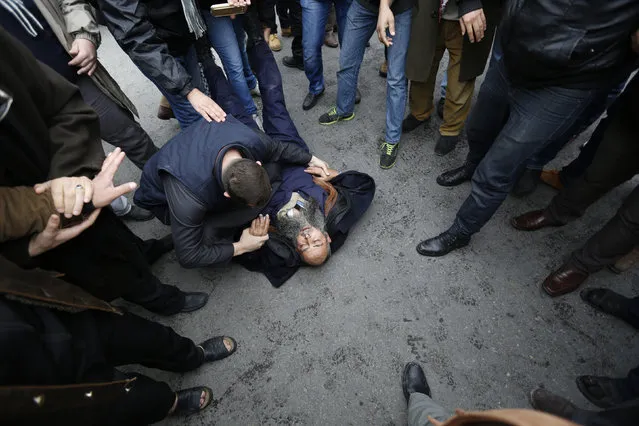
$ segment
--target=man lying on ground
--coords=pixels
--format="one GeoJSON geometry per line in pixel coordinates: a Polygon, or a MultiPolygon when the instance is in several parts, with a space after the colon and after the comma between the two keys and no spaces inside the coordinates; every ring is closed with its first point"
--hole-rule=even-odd
{"type": "Polygon", "coordinates": [[[330,169],[328,176],[321,168],[292,166],[282,169],[280,181],[274,181],[275,190],[261,217],[254,221],[249,232],[257,237],[268,235],[269,239],[260,250],[241,256],[236,260],[249,270],[263,272],[274,286],[279,287],[293,275],[301,265],[319,266],[325,263],[331,255],[343,245],[350,230],[366,211],[374,198],[375,190],[375,182],[369,175],[354,171],[340,172],[330,169]]]}
{"type": "MultiPolygon", "coordinates": [[[[254,219],[269,200],[272,189],[269,176],[263,164],[271,163],[273,170],[279,165],[313,166],[328,173],[328,165],[309,153],[308,148],[299,135],[287,111],[283,93],[281,76],[271,52],[261,36],[256,37],[251,31],[247,51],[251,65],[258,79],[262,95],[264,132],[248,126],[232,114],[228,114],[224,122],[198,121],[169,141],[145,166],[139,189],[135,195],[136,204],[152,210],[162,222],[171,225],[177,257],[182,266],[192,268],[224,263],[239,255],[259,249],[269,237],[265,236],[257,237],[242,229],[254,219]]],[[[216,64],[204,64],[205,73],[217,74],[218,78],[207,78],[216,82],[211,89],[220,105],[239,105],[237,99],[216,64]]]]}

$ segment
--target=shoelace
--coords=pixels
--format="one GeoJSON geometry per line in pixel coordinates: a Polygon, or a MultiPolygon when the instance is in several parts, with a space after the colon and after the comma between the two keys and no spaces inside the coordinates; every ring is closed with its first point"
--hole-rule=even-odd
{"type": "Polygon", "coordinates": [[[328,115],[331,116],[336,116],[337,114],[337,112],[336,107],[332,107],[329,112],[328,115]]]}
{"type": "Polygon", "coordinates": [[[391,155],[395,147],[395,144],[390,144],[385,142],[384,145],[385,145],[386,155],[391,155]]]}

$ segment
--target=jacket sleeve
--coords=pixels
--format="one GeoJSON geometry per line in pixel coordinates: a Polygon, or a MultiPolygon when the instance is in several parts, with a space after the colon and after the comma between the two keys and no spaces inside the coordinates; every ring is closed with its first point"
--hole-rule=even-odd
{"type": "Polygon", "coordinates": [[[229,262],[233,258],[234,250],[233,243],[226,241],[215,242],[205,241],[205,231],[207,211],[204,205],[186,188],[175,178],[164,173],[162,180],[169,206],[172,233],[174,242],[175,250],[179,263],[186,268],[192,268],[208,266],[229,262]]]}
{"type": "MultiPolygon", "coordinates": [[[[464,15],[473,11],[478,10],[483,8],[482,0],[459,0],[458,4],[459,12],[460,17],[464,15]]],[[[498,1],[496,0],[487,0],[490,1],[498,1]]]]}
{"type": "Polygon", "coordinates": [[[139,16],[145,13],[146,7],[137,0],[98,0],[99,7],[107,23],[109,29],[118,43],[131,59],[143,72],[169,93],[185,97],[193,88],[190,75],[182,65],[171,55],[167,44],[157,36],[155,28],[145,16],[139,16]]]}
{"type": "Polygon", "coordinates": [[[93,177],[100,170],[104,157],[100,136],[98,116],[94,110],[84,102],[78,88],[47,66],[37,61],[30,51],[6,32],[0,30],[0,45],[15,69],[23,78],[25,88],[39,110],[40,115],[48,126],[50,141],[49,151],[50,159],[49,178],[84,175],[93,177]]]}
{"type": "Polygon", "coordinates": [[[0,219],[0,243],[31,235],[42,231],[45,227],[50,216],[56,212],[54,206],[53,201],[49,192],[40,195],[35,193],[34,189],[30,187],[0,187],[0,219]]]}
{"type": "Polygon", "coordinates": [[[75,39],[81,38],[90,40],[94,44],[97,50],[101,42],[101,35],[97,23],[95,9],[89,4],[87,0],[58,0],[60,8],[64,17],[67,32],[72,35],[75,39]]]}
{"type": "Polygon", "coordinates": [[[305,165],[309,163],[312,157],[312,155],[307,150],[292,142],[284,142],[276,140],[260,132],[260,139],[262,143],[263,152],[257,153],[257,159],[261,160],[263,163],[267,163],[271,162],[276,163],[283,163],[299,165],[305,165]]]}

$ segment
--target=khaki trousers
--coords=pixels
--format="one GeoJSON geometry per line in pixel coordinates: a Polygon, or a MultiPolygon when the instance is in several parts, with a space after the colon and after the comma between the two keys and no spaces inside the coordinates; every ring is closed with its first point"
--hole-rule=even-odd
{"type": "Polygon", "coordinates": [[[461,33],[459,22],[455,21],[443,20],[439,26],[439,32],[434,56],[428,80],[424,82],[411,81],[409,96],[409,103],[411,114],[418,119],[423,121],[429,118],[434,110],[433,94],[440,62],[445,51],[449,51],[448,78],[448,83],[444,108],[444,117],[440,129],[440,134],[444,136],[454,136],[459,135],[470,110],[475,83],[475,79],[461,82],[459,80],[463,42],[463,37],[461,33]]]}

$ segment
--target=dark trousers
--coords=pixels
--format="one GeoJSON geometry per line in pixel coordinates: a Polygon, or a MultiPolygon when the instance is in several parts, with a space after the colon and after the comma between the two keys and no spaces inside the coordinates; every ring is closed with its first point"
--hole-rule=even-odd
{"type": "Polygon", "coordinates": [[[291,26],[290,15],[290,4],[293,3],[293,0],[277,0],[276,5],[276,11],[280,21],[280,26],[283,28],[288,28],[291,26]]]}
{"type": "Polygon", "coordinates": [[[155,423],[166,417],[175,400],[175,394],[166,382],[159,382],[138,373],[123,373],[115,368],[122,365],[140,364],[146,367],[181,373],[193,370],[199,367],[203,361],[203,352],[189,339],[178,335],[173,329],[132,314],[117,315],[93,311],[78,314],[60,314],[72,335],[76,346],[90,345],[94,355],[91,366],[79,381],[86,382],[120,380],[129,377],[135,377],[129,392],[108,407],[108,413],[103,417],[109,425],[137,425],[155,423]],[[87,328],[85,323],[91,321],[95,324],[95,328],[87,328]],[[87,330],[95,330],[95,335],[85,335],[87,330]],[[84,321],[82,325],[73,324],[79,321],[84,321]]]}
{"type": "MultiPolygon", "coordinates": [[[[615,101],[625,85],[625,81],[621,84],[616,86],[607,93],[603,90],[597,98],[592,101],[578,120],[577,125],[577,130],[572,134],[568,134],[563,140],[559,140],[555,143],[549,145],[542,151],[533,157],[526,168],[534,170],[541,170],[548,163],[554,159],[557,155],[567,144],[584,131],[602,115],[611,104],[615,101]]],[[[582,161],[587,160],[588,151],[585,152],[582,161]]],[[[584,172],[585,168],[580,171],[584,172]]]]}
{"type": "MultiPolygon", "coordinates": [[[[599,144],[591,164],[581,176],[559,192],[552,200],[546,211],[550,217],[565,224],[581,216],[588,207],[612,189],[630,179],[639,172],[639,144],[636,139],[639,131],[639,125],[637,121],[639,116],[639,78],[635,77],[609,110],[608,118],[600,123],[593,135],[595,142],[600,138],[599,144]]],[[[627,204],[632,202],[629,197],[627,204]]]]}
{"type": "Polygon", "coordinates": [[[63,279],[84,289],[95,296],[108,301],[120,297],[156,313],[167,315],[179,312],[184,305],[184,293],[175,287],[162,284],[151,272],[146,254],[151,247],[134,234],[108,209],[103,209],[94,225],[75,238],[37,257],[38,266],[44,269],[56,271],[63,274],[63,279]]]}
{"type": "Polygon", "coordinates": [[[290,0],[289,7],[289,19],[293,37],[294,37],[291,45],[293,57],[303,62],[303,47],[302,14],[302,10],[300,0],[290,0]]]}
{"type": "Polygon", "coordinates": [[[516,179],[531,157],[570,132],[574,131],[578,118],[601,90],[584,90],[553,87],[530,89],[511,85],[502,60],[491,61],[476,103],[466,124],[469,147],[468,161],[478,165],[472,179],[472,191],[458,212],[453,227],[456,232],[471,235],[477,232],[492,217],[512,188],[516,179]]]}
{"type": "Polygon", "coordinates": [[[272,138],[284,142],[290,142],[309,149],[299,134],[286,107],[281,75],[273,54],[264,41],[255,43],[247,49],[249,62],[259,83],[263,107],[262,119],[264,132],[272,138]]]}
{"type": "Polygon", "coordinates": [[[131,113],[119,105],[97,87],[90,77],[83,75],[78,78],[77,83],[84,101],[94,109],[99,116],[100,124],[100,135],[103,140],[111,145],[121,148],[126,154],[128,159],[132,161],[138,168],[142,169],[147,160],[158,151],[150,137],[135,119],[131,113]]]}
{"type": "Polygon", "coordinates": [[[637,186],[625,201],[623,205],[612,219],[600,230],[595,234],[579,249],[573,253],[571,260],[576,267],[584,272],[591,273],[597,272],[607,265],[612,265],[639,244],[639,186],[637,186]]]}

